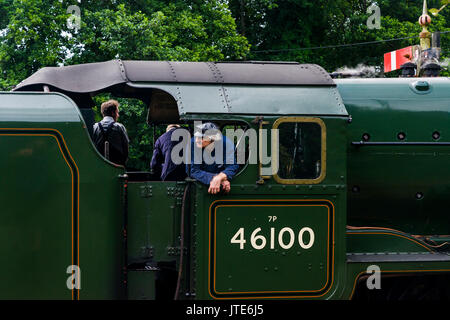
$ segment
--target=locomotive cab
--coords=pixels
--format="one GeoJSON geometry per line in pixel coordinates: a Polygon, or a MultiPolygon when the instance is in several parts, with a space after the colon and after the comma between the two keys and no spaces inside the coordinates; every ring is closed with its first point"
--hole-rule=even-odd
{"type": "Polygon", "coordinates": [[[208,187],[190,179],[176,182],[138,181],[128,183],[128,258],[142,261],[140,266],[128,269],[128,295],[133,298],[160,297],[159,284],[165,263],[172,261],[170,281],[166,281],[166,297],[211,299],[268,298],[325,298],[342,291],[339,279],[344,276],[345,242],[336,243],[336,239],[344,236],[346,216],[346,143],[345,128],[348,123],[348,114],[333,83],[318,66],[302,66],[295,64],[217,64],[195,65],[197,74],[193,73],[192,64],[171,63],[170,71],[176,74],[177,83],[129,83],[132,88],[143,90],[151,88],[152,92],[149,104],[148,121],[150,125],[176,123],[187,125],[192,130],[195,121],[210,121],[219,124],[225,135],[226,128],[240,128],[245,138],[233,140],[235,144],[246,143],[245,160],[238,175],[231,181],[232,189],[230,194],[208,195],[208,187]],[[293,279],[290,275],[296,273],[307,275],[293,279]],[[305,72],[296,79],[295,72],[305,72]],[[246,67],[249,73],[239,70],[246,67]],[[251,145],[256,140],[256,149],[251,145]]]}

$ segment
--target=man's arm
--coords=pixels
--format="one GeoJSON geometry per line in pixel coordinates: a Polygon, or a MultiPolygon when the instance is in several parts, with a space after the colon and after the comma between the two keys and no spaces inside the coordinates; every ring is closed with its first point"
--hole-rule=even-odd
{"type": "MultiPolygon", "coordinates": [[[[195,143],[193,138],[191,141],[190,150],[190,154],[189,151],[186,155],[186,169],[187,173],[190,177],[195,179],[200,182],[206,185],[210,185],[211,183],[214,179],[217,174],[209,172],[202,170],[201,165],[202,164],[196,164],[195,161],[195,143]]],[[[220,186],[219,184],[219,188],[220,190],[220,186]]]]}
{"type": "MultiPolygon", "coordinates": [[[[208,192],[212,194],[216,194],[220,192],[221,185],[227,193],[230,191],[230,185],[228,181],[232,179],[239,169],[239,165],[232,163],[236,163],[234,153],[234,145],[228,141],[225,142],[229,145],[228,146],[226,158],[228,159],[225,163],[225,170],[219,173],[213,173],[202,170],[200,164],[196,164],[191,160],[191,164],[187,165],[189,175],[193,178],[201,182],[206,185],[209,185],[209,189],[208,192]]],[[[191,159],[194,152],[194,145],[192,141],[191,148],[191,159]]]]}
{"type": "Polygon", "coordinates": [[[190,177],[195,179],[201,182],[206,185],[209,185],[212,179],[213,179],[216,174],[211,173],[200,169],[200,165],[196,164],[190,164],[190,177]]]}

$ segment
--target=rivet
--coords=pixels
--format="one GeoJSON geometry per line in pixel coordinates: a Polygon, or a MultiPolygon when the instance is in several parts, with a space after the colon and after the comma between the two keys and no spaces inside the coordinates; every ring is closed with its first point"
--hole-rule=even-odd
{"type": "Polygon", "coordinates": [[[407,135],[403,132],[399,132],[401,133],[398,133],[397,138],[400,140],[405,140],[406,136],[407,135]]]}
{"type": "Polygon", "coordinates": [[[362,140],[365,141],[369,141],[370,139],[370,134],[366,133],[365,132],[362,136],[362,140]]]}
{"type": "Polygon", "coordinates": [[[434,140],[438,140],[440,137],[440,133],[437,131],[435,131],[432,135],[432,136],[434,140]]]}

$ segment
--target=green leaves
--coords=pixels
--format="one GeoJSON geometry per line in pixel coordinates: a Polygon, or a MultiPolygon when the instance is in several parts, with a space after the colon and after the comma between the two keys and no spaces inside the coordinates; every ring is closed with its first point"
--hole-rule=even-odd
{"type": "Polygon", "coordinates": [[[442,5],[440,9],[436,9],[436,8],[429,9],[429,11],[432,15],[437,16],[441,10],[442,11],[449,3],[450,5],[450,0],[441,0],[441,5],[442,5]]]}
{"type": "MultiPolygon", "coordinates": [[[[384,53],[414,44],[419,44],[419,35],[421,28],[416,22],[422,13],[423,1],[376,0],[376,2],[367,0],[337,0],[333,1],[319,0],[229,0],[230,7],[237,22],[238,30],[247,37],[252,47],[249,58],[253,60],[273,60],[296,61],[306,63],[316,63],[322,65],[327,71],[332,72],[343,66],[356,66],[361,63],[372,66],[382,67],[384,53]],[[367,22],[370,15],[367,10],[374,2],[381,8],[381,29],[368,30],[367,22]],[[339,46],[356,43],[395,39],[404,37],[412,39],[382,42],[361,46],[339,46]],[[332,46],[325,49],[319,49],[324,46],[332,46]],[[269,3],[277,5],[269,7],[269,3]]],[[[450,10],[441,10],[429,28],[430,31],[444,31],[449,30],[450,10]]],[[[450,38],[443,35],[442,45],[448,47],[450,38]]],[[[433,5],[439,4],[439,0],[434,0],[433,5]]]]}
{"type": "Polygon", "coordinates": [[[436,16],[439,12],[439,10],[434,8],[430,8],[432,9],[429,9],[429,12],[434,15],[436,16]]]}
{"type": "Polygon", "coordinates": [[[118,58],[142,60],[158,60],[205,61],[229,59],[241,59],[249,53],[249,44],[245,38],[237,33],[235,22],[225,2],[220,0],[195,1],[141,0],[127,1],[123,0],[111,1],[84,0],[77,4],[81,10],[81,29],[75,33],[67,27],[68,16],[67,9],[72,1],[46,0],[0,0],[0,89],[8,89],[11,85],[16,84],[42,67],[102,61],[118,58]]]}

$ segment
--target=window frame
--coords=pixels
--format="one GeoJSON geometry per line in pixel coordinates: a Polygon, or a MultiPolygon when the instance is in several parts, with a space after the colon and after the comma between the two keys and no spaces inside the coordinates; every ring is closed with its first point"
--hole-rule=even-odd
{"type": "MultiPolygon", "coordinates": [[[[310,184],[319,184],[325,179],[326,175],[326,149],[327,151],[326,142],[326,126],[323,120],[319,118],[315,117],[281,117],[276,120],[273,124],[273,129],[278,129],[279,131],[279,126],[284,123],[315,123],[319,125],[321,129],[321,171],[319,177],[315,179],[285,179],[280,177],[277,172],[272,176],[277,183],[282,184],[293,185],[297,184],[301,185],[310,184]]],[[[272,152],[272,163],[276,163],[280,165],[277,158],[279,155],[279,147],[277,144],[275,152],[272,152]]]]}

